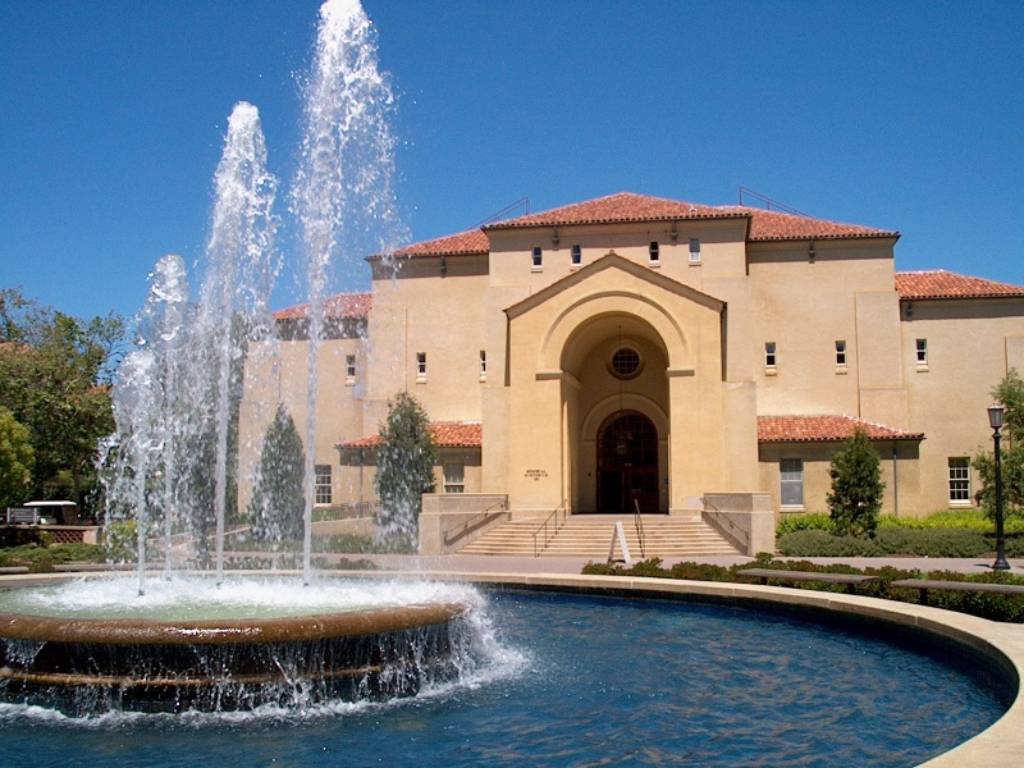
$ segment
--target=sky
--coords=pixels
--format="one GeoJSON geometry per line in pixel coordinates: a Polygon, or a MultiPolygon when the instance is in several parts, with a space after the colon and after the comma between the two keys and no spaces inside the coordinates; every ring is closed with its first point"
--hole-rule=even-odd
{"type": "MultiPolygon", "coordinates": [[[[708,204],[735,204],[741,185],[814,216],[901,231],[895,257],[898,269],[944,268],[1024,285],[1024,58],[1019,54],[1024,4],[1017,2],[661,2],[654,0],[498,0],[476,1],[363,0],[378,33],[379,57],[398,97],[396,120],[399,209],[414,241],[471,228],[522,197],[532,212],[625,190],[708,204]]],[[[174,251],[200,270],[212,202],[212,180],[231,107],[244,98],[260,107],[272,170],[282,180],[283,258],[298,264],[283,203],[296,166],[301,104],[297,78],[311,61],[318,2],[176,0],[79,2],[0,0],[0,287],[20,287],[24,294],[77,316],[136,312],[145,298],[148,274],[159,256],[174,251]]],[[[334,290],[365,290],[370,278],[359,254],[346,254],[350,268],[336,270],[334,290]]],[[[288,267],[272,302],[282,307],[302,298],[288,267]]]]}

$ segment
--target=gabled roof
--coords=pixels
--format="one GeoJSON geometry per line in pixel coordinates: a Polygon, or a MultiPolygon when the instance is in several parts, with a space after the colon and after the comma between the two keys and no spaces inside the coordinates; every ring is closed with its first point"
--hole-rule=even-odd
{"type": "Polygon", "coordinates": [[[866,226],[837,222],[800,215],[748,207],[732,206],[732,210],[747,211],[752,219],[747,241],[760,242],[815,239],[816,240],[869,238],[899,238],[899,232],[872,228],[866,226]]]}
{"type": "Polygon", "coordinates": [[[610,268],[618,268],[647,282],[682,296],[719,312],[724,308],[725,304],[722,300],[679,282],[645,266],[639,264],[612,251],[583,267],[568,274],[522,300],[506,308],[505,311],[509,318],[514,318],[543,303],[564,290],[583,281],[600,272],[610,268]]]}
{"type": "Polygon", "coordinates": [[[902,300],[978,298],[1024,297],[1024,287],[956,273],[942,270],[897,272],[895,276],[896,288],[902,300]]]}
{"type": "MultiPolygon", "coordinates": [[[[478,422],[444,421],[430,422],[429,429],[435,446],[445,448],[467,448],[482,447],[482,425],[478,422]]],[[[339,447],[350,449],[359,448],[375,448],[383,443],[380,434],[376,434],[341,443],[339,447]]]]}
{"type": "Polygon", "coordinates": [[[758,416],[758,443],[807,443],[844,441],[852,437],[856,429],[861,428],[872,440],[924,440],[924,434],[904,431],[861,419],[842,415],[789,415],[785,416],[758,416]]]}
{"type": "MultiPolygon", "coordinates": [[[[372,304],[372,293],[340,293],[327,298],[323,303],[324,318],[339,320],[350,319],[363,319],[367,317],[372,304]]],[[[309,304],[305,303],[280,310],[274,313],[274,319],[280,321],[307,318],[309,311],[309,304]]]]}

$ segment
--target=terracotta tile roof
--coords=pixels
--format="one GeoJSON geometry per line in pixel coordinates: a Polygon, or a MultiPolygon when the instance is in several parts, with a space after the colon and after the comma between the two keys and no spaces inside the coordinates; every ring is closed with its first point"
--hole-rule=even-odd
{"type": "MultiPolygon", "coordinates": [[[[430,431],[435,445],[439,447],[482,447],[482,425],[478,422],[442,421],[430,422],[430,431]]],[[[342,443],[340,447],[349,448],[372,448],[381,445],[380,434],[376,434],[342,443]]]]}
{"type": "Polygon", "coordinates": [[[485,232],[478,228],[442,237],[416,243],[406,246],[395,251],[394,256],[402,257],[413,256],[432,256],[453,255],[486,254],[489,250],[489,241],[485,232]]]}
{"type": "Polygon", "coordinates": [[[747,207],[729,206],[733,210],[748,212],[751,217],[751,222],[748,241],[783,241],[787,240],[869,238],[898,238],[899,232],[877,229],[860,225],[842,223],[800,215],[747,207]]]}
{"type": "MultiPolygon", "coordinates": [[[[335,319],[354,319],[365,318],[368,314],[372,304],[372,293],[342,293],[329,297],[323,301],[324,317],[335,319]]],[[[308,303],[285,308],[274,313],[275,320],[282,320],[299,319],[307,317],[309,307],[308,303]]]]}
{"type": "Polygon", "coordinates": [[[924,440],[924,434],[907,432],[857,418],[839,415],[792,415],[790,416],[758,416],[758,442],[763,443],[802,443],[842,441],[852,437],[856,428],[860,426],[873,440],[924,440]]]}
{"type": "Polygon", "coordinates": [[[483,230],[568,225],[684,220],[729,219],[733,218],[750,219],[749,241],[758,241],[874,237],[899,237],[897,232],[744,206],[714,206],[624,192],[486,225],[483,230]]]}
{"type": "Polygon", "coordinates": [[[939,299],[1012,297],[1024,297],[1024,287],[951,272],[944,270],[930,270],[926,271],[897,272],[895,276],[896,289],[901,299],[908,300],[939,299]]]}

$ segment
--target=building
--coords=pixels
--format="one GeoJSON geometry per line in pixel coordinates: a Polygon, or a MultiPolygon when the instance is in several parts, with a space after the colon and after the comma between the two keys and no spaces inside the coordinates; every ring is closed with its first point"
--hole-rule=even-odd
{"type": "MultiPolygon", "coordinates": [[[[404,247],[394,255],[397,272],[381,257],[371,257],[372,292],[336,296],[328,303],[331,337],[321,348],[317,462],[317,502],[335,504],[372,500],[373,446],[390,397],[407,389],[428,411],[443,460],[436,473],[438,492],[506,495],[513,517],[542,517],[563,506],[573,514],[641,511],[686,517],[724,506],[778,512],[824,510],[830,457],[858,425],[867,430],[884,459],[885,512],[911,516],[973,503],[975,479],[968,458],[990,443],[986,412],[992,388],[1010,368],[1024,369],[1024,287],[945,272],[895,272],[893,256],[899,233],[758,208],[702,205],[623,192],[404,247]]],[[[258,362],[250,364],[242,417],[243,445],[256,445],[279,400],[303,423],[306,396],[304,306],[277,313],[282,338],[276,370],[258,362]]],[[[258,450],[242,451],[242,475],[251,470],[258,450]]]]}

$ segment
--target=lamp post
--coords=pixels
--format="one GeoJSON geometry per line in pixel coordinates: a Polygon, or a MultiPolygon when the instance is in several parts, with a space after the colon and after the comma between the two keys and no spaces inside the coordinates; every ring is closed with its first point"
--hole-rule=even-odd
{"type": "Polygon", "coordinates": [[[1001,468],[1000,431],[1003,426],[1005,411],[1003,405],[997,403],[988,407],[989,422],[993,430],[994,450],[995,494],[996,538],[997,551],[993,569],[997,571],[1010,570],[1010,566],[1005,557],[1004,523],[1001,468]]]}

